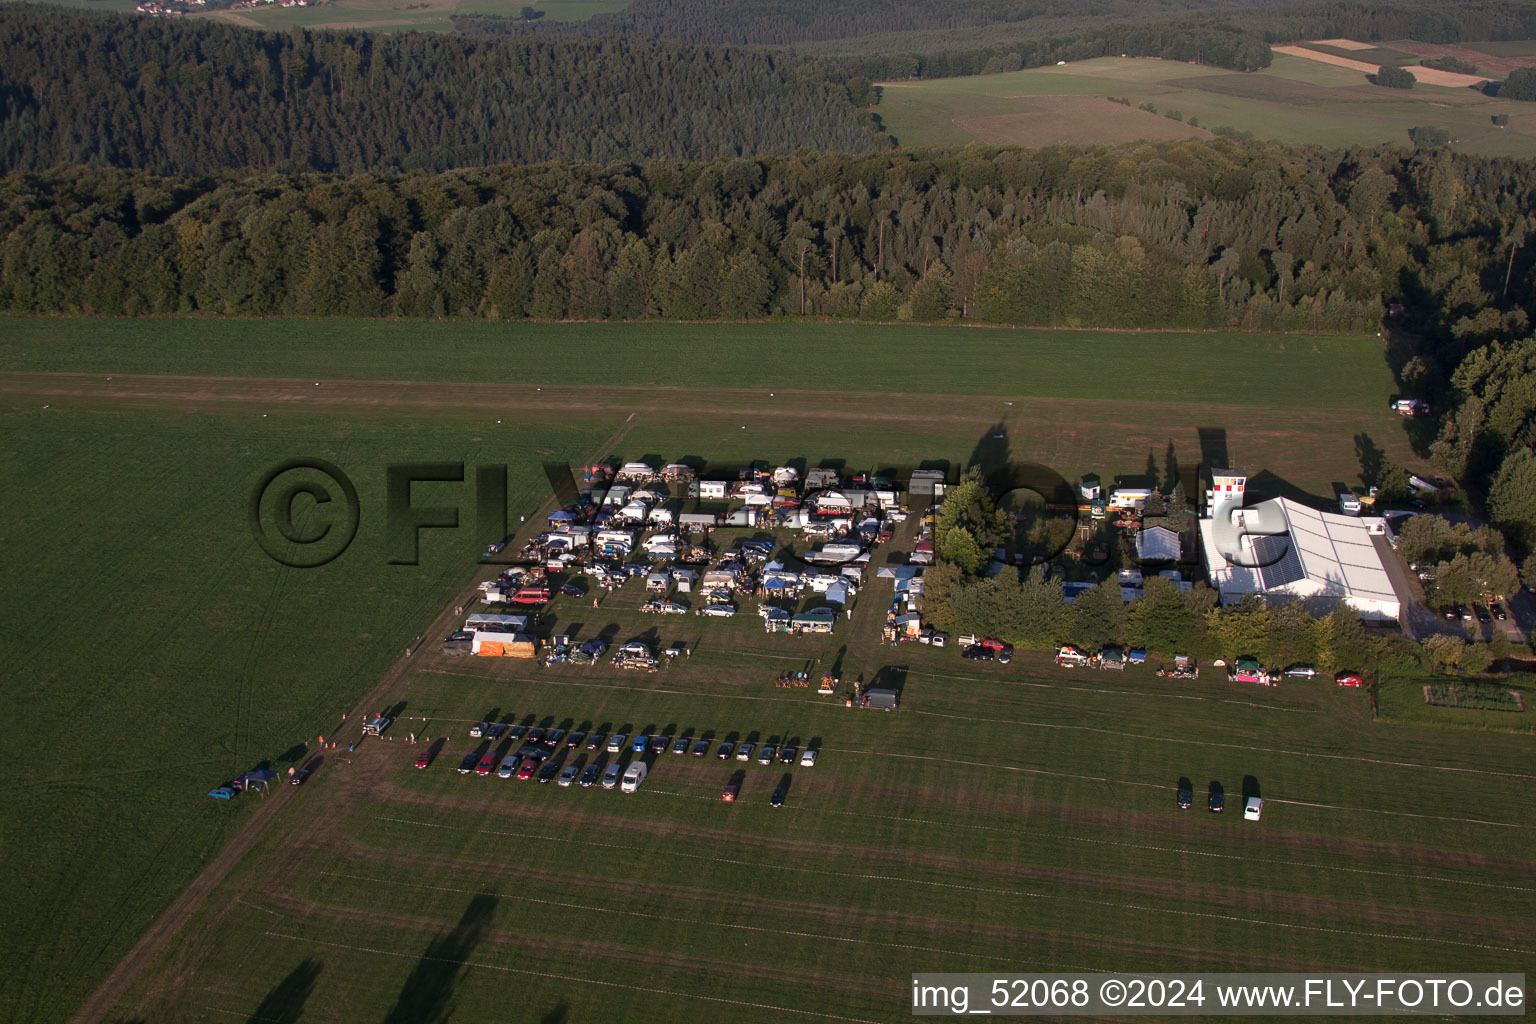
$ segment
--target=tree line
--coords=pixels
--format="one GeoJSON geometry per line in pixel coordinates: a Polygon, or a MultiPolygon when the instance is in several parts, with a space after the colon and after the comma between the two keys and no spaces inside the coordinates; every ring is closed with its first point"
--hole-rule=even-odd
{"type": "MultiPolygon", "coordinates": [[[[1460,668],[1477,672],[1510,653],[1510,643],[1499,629],[1487,644],[1456,636],[1434,637],[1419,646],[1399,635],[1367,632],[1357,613],[1343,606],[1320,613],[1299,602],[1269,605],[1255,595],[1222,607],[1216,592],[1201,580],[1185,590],[1170,579],[1148,573],[1139,596],[1128,603],[1114,573],[1065,601],[1061,577],[1041,564],[1022,570],[1007,566],[990,573],[985,553],[1008,538],[1008,522],[974,476],[949,490],[934,523],[936,562],[924,573],[923,616],[935,628],[999,638],[1020,647],[1049,650],[1068,643],[1092,652],[1112,643],[1139,647],[1167,658],[1180,654],[1203,660],[1254,657],[1269,665],[1311,664],[1329,670],[1460,668]]],[[[1435,602],[1482,600],[1487,593],[1509,594],[1516,583],[1516,571],[1502,552],[1502,540],[1490,530],[1453,526],[1435,515],[1411,519],[1399,543],[1404,556],[1439,568],[1435,602]]]]}
{"type": "Polygon", "coordinates": [[[856,151],[891,145],[868,114],[855,105],[841,73],[821,61],[760,52],[581,36],[494,38],[422,33],[313,32],[269,33],[206,22],[80,12],[8,3],[0,8],[0,170],[35,171],[70,164],[133,168],[159,174],[212,174],[224,171],[444,170],[464,166],[553,160],[690,159],[786,152],[805,146],[834,151],[856,151]]]}
{"type": "Polygon", "coordinates": [[[9,312],[127,314],[208,311],[227,314],[580,319],[825,317],[1091,326],[1375,330],[1387,302],[1408,303],[1399,319],[1428,340],[1405,371],[1421,394],[1447,390],[1461,352],[1530,324],[1529,256],[1522,249],[1508,290],[1489,287],[1507,269],[1508,241],[1536,200],[1536,178],[1524,163],[1382,149],[1341,152],[1190,140],[1093,149],[934,149],[849,155],[799,153],[775,158],[483,168],[431,174],[172,176],[79,167],[0,179],[0,308],[9,312]]]}

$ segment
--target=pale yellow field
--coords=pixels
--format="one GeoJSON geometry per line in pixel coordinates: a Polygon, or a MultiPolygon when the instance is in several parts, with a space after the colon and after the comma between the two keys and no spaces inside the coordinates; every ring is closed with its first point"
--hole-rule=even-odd
{"type": "MultiPolygon", "coordinates": [[[[1271,47],[1275,52],[1319,62],[1368,74],[1376,74],[1380,69],[1381,65],[1351,59],[1301,46],[1280,45],[1271,47]]],[[[1454,73],[1417,66],[1405,66],[1404,70],[1410,72],[1417,80],[1425,84],[1449,87],[1471,87],[1490,80],[1486,77],[1454,73]]],[[[1318,42],[1336,46],[1336,41],[1327,40],[1318,42]]],[[[1371,48],[1367,47],[1349,47],[1354,48],[1371,48]]]]}

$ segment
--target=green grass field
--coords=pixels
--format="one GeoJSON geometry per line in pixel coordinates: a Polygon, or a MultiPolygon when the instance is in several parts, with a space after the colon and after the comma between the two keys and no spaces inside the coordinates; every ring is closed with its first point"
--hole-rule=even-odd
{"type": "MultiPolygon", "coordinates": [[[[1531,780],[1497,774],[1524,763],[1530,740],[1370,723],[1364,695],[1315,684],[1263,691],[1215,680],[1175,687],[1143,668],[1122,674],[1058,672],[1033,654],[1011,668],[972,668],[952,650],[886,649],[869,642],[890,584],[870,588],[846,634],[819,641],[764,636],[752,621],[656,623],[637,613],[638,583],[592,610],[580,604],[566,613],[580,635],[642,633],[700,643],[698,654],[655,675],[427,656],[402,692],[409,727],[444,743],[429,771],[411,769],[412,745],[380,741],[322,771],[204,915],[119,1008],[148,1019],[306,1012],[306,1019],[409,1020],[493,1017],[514,998],[522,1020],[578,1020],[715,1011],[739,1019],[897,1020],[912,971],[1085,970],[1528,969],[1536,952],[1536,888],[1530,887],[1531,780]],[[523,724],[817,746],[822,756],[814,769],[658,754],[638,795],[457,775],[469,723],[486,715],[523,724]],[[819,657],[829,665],[843,647],[842,675],[870,678],[893,660],[906,668],[901,712],[857,712],[806,691],[775,688],[771,676],[819,657]],[[1245,787],[1266,797],[1265,820],[1245,823],[1238,810],[1245,787]],[[1182,775],[1197,787],[1197,809],[1175,810],[1172,789],[1182,775]],[[1216,816],[1201,809],[1212,781],[1224,788],[1230,811],[1216,816]],[[719,788],[738,770],[745,773],[738,803],[722,805],[719,788]],[[768,791],[789,776],[786,807],[769,808],[768,791]]],[[[612,759],[574,751],[567,762],[612,759]]]]}
{"type": "MultiPolygon", "coordinates": [[[[889,1020],[911,969],[1211,962],[1455,966],[1474,954],[1444,937],[1467,934],[1499,964],[1529,957],[1530,889],[1512,889],[1487,921],[1463,921],[1467,894],[1529,872],[1529,783],[1500,776],[1458,792],[1467,779],[1426,768],[1387,768],[1355,758],[1507,770],[1529,756],[1528,739],[1368,721],[1361,697],[1320,688],[1171,690],[1148,674],[1060,677],[1034,660],[977,673],[953,651],[888,651],[872,641],[889,592],[879,583],[830,642],[763,636],[755,618],[659,622],[637,614],[635,585],[601,610],[556,605],[561,628],[703,640],[697,656],[656,676],[423,657],[399,689],[412,729],[454,739],[431,772],[413,773],[403,731],[289,793],[277,825],[216,894],[196,928],[153,964],[118,1008],[123,1019],[297,1018],[282,1007],[307,1000],[306,1019],[427,1020],[437,998],[460,1018],[491,1018],[515,990],[532,1020],[566,1006],[566,1020],[714,991],[717,1009],[756,1019],[755,1003],[889,1020]],[[721,807],[719,762],[669,762],[636,797],[458,777],[465,725],[495,708],[506,714],[820,738],[824,764],[794,774],[789,807],[767,808],[768,770],[752,765],[741,805],[721,807]],[[842,649],[845,679],[908,663],[906,712],[875,717],[772,686],[772,674],[842,649]],[[1279,802],[1257,831],[1229,815],[1173,814],[1169,789],[1180,773],[1237,789],[1249,773],[1279,802]],[[1384,920],[1417,938],[1372,939],[1384,920]]],[[[384,564],[383,465],[406,459],[510,463],[512,516],[531,513],[547,496],[538,463],[611,455],[910,464],[1000,447],[1071,474],[1138,472],[1171,441],[1185,462],[1200,459],[1199,428],[1224,428],[1235,461],[1318,493],[1358,475],[1353,439],[1359,432],[1412,466],[1377,338],[1148,334],[822,325],[527,325],[10,319],[0,326],[5,621],[0,647],[24,741],[0,785],[8,847],[0,887],[14,922],[0,942],[0,1019],[64,1020],[253,809],[206,799],[207,789],[265,761],[285,766],[361,697],[475,572],[468,485],[417,485],[416,504],[459,503],[464,528],[424,533],[420,568],[384,564]],[[251,487],[277,461],[304,454],[332,460],[357,480],[363,519],[354,547],[321,570],[281,570],[255,549],[244,512],[251,487]]]]}
{"type": "Polygon", "coordinates": [[[773,384],[798,390],[997,395],[1069,399],[1118,398],[1184,404],[1252,380],[1256,386],[1242,400],[1271,408],[1386,401],[1392,388],[1379,338],[1348,335],[1257,335],[1238,332],[1116,332],[810,323],[716,324],[683,323],[577,324],[412,323],[403,321],[0,318],[0,362],[10,371],[157,373],[216,376],[675,388],[751,388],[773,384]]]}
{"type": "MultiPolygon", "coordinates": [[[[298,27],[313,28],[357,28],[396,31],[454,32],[451,15],[459,13],[519,17],[524,6],[533,6],[550,22],[573,22],[586,20],[594,15],[622,10],[627,4],[626,0],[455,0],[333,0],[321,6],[297,8],[266,7],[236,11],[210,11],[196,16],[274,30],[298,27]]],[[[95,4],[128,0],[58,0],[78,4],[95,4]]]]}
{"type": "Polygon", "coordinates": [[[1443,686],[1468,683],[1469,676],[1439,677],[1414,675],[1388,679],[1383,683],[1380,694],[1381,716],[1394,721],[1431,724],[1446,727],[1536,735],[1536,718],[1531,709],[1532,690],[1521,680],[1511,680],[1508,688],[1523,693],[1525,711],[1495,710],[1472,706],[1459,707],[1433,706],[1425,702],[1425,686],[1443,686]]]}
{"type": "MultiPolygon", "coordinates": [[[[1264,140],[1338,147],[1382,143],[1409,144],[1407,129],[1429,123],[1450,129],[1457,148],[1474,154],[1536,156],[1536,112],[1515,101],[1491,99],[1471,90],[1420,85],[1406,92],[1369,86],[1360,73],[1278,53],[1271,67],[1253,75],[1154,59],[1107,58],[996,75],[885,84],[879,110],[888,129],[903,145],[958,144],[979,140],[1036,146],[1077,140],[1077,127],[1052,109],[1027,118],[1042,98],[1122,97],[1131,100],[1132,110],[1150,102],[1160,114],[1177,111],[1206,129],[1221,126],[1247,131],[1264,140]],[[1492,114],[1511,115],[1507,130],[1492,125],[1492,114]]],[[[1125,119],[1123,112],[1116,121],[1102,123],[1099,141],[1110,144],[1146,137],[1154,122],[1125,119]]]]}

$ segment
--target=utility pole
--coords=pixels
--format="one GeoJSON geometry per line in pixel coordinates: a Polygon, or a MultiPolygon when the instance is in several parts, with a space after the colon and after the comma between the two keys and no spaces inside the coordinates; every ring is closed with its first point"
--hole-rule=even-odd
{"type": "Polygon", "coordinates": [[[832,281],[834,284],[838,282],[838,273],[837,252],[839,235],[835,232],[832,237],[832,255],[831,259],[832,281]]]}
{"type": "Polygon", "coordinates": [[[885,248],[884,238],[885,238],[886,221],[882,218],[880,225],[877,264],[877,276],[883,272],[885,248]]]}
{"type": "Polygon", "coordinates": [[[1512,239],[1510,256],[1506,273],[1506,277],[1503,290],[1503,297],[1507,299],[1508,290],[1512,274],[1513,264],[1516,251],[1519,244],[1512,239]]]}

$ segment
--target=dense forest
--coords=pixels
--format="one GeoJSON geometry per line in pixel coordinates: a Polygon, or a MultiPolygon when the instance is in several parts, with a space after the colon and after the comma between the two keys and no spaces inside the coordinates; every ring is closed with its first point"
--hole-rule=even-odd
{"type": "Polygon", "coordinates": [[[823,62],[763,52],[586,38],[481,38],[425,33],[266,33],[208,23],[78,13],[52,8],[7,4],[0,8],[0,170],[42,170],[68,163],[137,168],[154,173],[199,174],[230,170],[436,170],[501,162],[662,158],[691,159],[788,152],[803,146],[836,151],[860,151],[890,142],[855,104],[839,74],[823,62]]]}
{"type": "Polygon", "coordinates": [[[1445,4],[1414,3],[1370,4],[1351,2],[1271,4],[1191,1],[1148,3],[1106,0],[1089,8],[1059,0],[1013,3],[998,0],[858,0],[832,5],[805,0],[634,0],[621,12],[597,16],[575,27],[481,16],[456,17],[455,24],[465,32],[578,32],[613,38],[759,46],[791,46],[803,53],[833,58],[846,74],[879,80],[970,75],[1122,54],[1160,57],[1250,71],[1269,66],[1271,43],[1342,36],[1364,40],[1407,38],[1436,43],[1536,37],[1536,4],[1528,0],[1474,0],[1445,4]]]}
{"type": "Polygon", "coordinates": [[[1505,264],[1536,203],[1536,179],[1518,162],[1391,150],[1334,152],[1189,141],[1081,150],[935,150],[678,163],[565,164],[396,176],[163,177],[137,172],[76,169],[0,179],[0,309],[23,312],[278,314],[490,318],[746,318],[793,315],[929,321],[958,318],[1006,323],[1374,330],[1387,303],[1404,303],[1401,321],[1447,346],[1413,353],[1415,376],[1447,382],[1466,347],[1525,330],[1533,301],[1527,252],[1505,264]]]}
{"type": "Polygon", "coordinates": [[[752,45],[793,45],[796,50],[828,58],[849,77],[870,78],[942,77],[996,72],[1111,55],[1152,56],[1250,71],[1269,66],[1272,55],[1262,33],[1228,19],[1204,17],[1106,22],[1103,17],[1064,16],[1050,5],[957,4],[952,6],[861,3],[839,6],[791,4],[783,15],[726,0],[708,6],[662,0],[645,6],[633,5],[621,14],[597,17],[576,27],[479,14],[455,15],[452,23],[466,34],[541,35],[602,32],[611,37],[752,45]]]}

